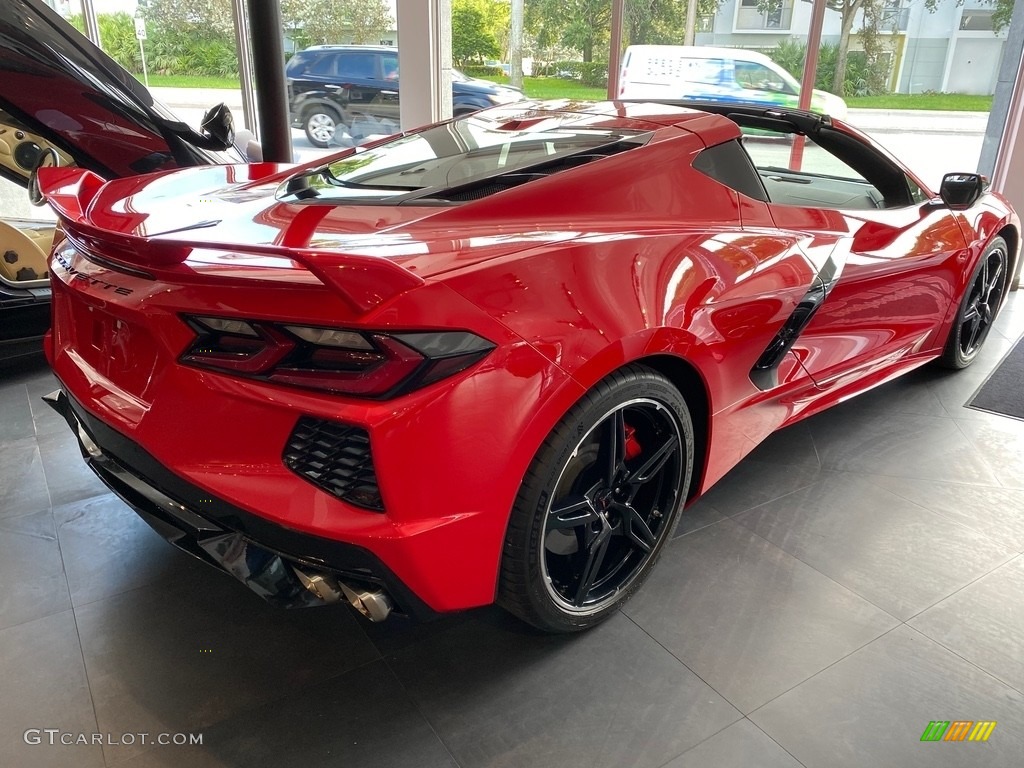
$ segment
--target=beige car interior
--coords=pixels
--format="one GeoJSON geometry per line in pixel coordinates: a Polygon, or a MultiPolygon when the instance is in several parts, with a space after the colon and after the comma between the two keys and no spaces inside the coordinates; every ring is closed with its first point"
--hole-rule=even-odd
{"type": "MultiPolygon", "coordinates": [[[[0,210],[0,281],[19,287],[30,287],[34,284],[45,284],[47,277],[47,257],[53,241],[56,224],[52,221],[17,218],[11,216],[9,211],[0,210]]],[[[28,131],[9,115],[0,109],[0,163],[7,177],[19,180],[24,187],[41,150],[53,147],[44,139],[28,131]]],[[[55,148],[62,166],[73,162],[66,153],[55,148]]]]}

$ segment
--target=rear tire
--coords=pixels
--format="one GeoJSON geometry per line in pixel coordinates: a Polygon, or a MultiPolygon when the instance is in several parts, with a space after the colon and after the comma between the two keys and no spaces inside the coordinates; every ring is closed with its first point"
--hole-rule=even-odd
{"type": "Polygon", "coordinates": [[[341,117],[336,110],[327,106],[316,106],[308,109],[303,116],[303,128],[310,143],[314,146],[320,148],[329,148],[338,130],[342,125],[341,117]]]}
{"type": "Polygon", "coordinates": [[[972,275],[952,326],[942,355],[937,362],[944,367],[952,369],[963,369],[970,365],[977,356],[997,316],[1006,294],[1009,264],[1007,244],[1002,237],[995,237],[988,245],[972,275]]]}
{"type": "Polygon", "coordinates": [[[525,477],[512,512],[504,544],[497,602],[517,617],[547,632],[575,632],[594,626],[612,615],[645,581],[674,530],[689,488],[693,469],[693,428],[689,410],[680,392],[662,375],[642,365],[631,365],[603,379],[564,416],[537,453],[525,477]]]}

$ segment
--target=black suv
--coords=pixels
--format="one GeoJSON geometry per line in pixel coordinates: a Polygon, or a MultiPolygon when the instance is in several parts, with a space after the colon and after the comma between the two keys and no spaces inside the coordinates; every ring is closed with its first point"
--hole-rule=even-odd
{"type": "MultiPolygon", "coordinates": [[[[308,48],[295,54],[286,66],[292,126],[303,128],[313,146],[327,148],[335,139],[336,133],[341,125],[355,139],[374,133],[396,133],[399,129],[398,51],[394,46],[374,46],[321,45],[308,48]]],[[[498,104],[515,102],[525,98],[518,89],[468,77],[453,69],[453,114],[457,116],[498,104]]]]}

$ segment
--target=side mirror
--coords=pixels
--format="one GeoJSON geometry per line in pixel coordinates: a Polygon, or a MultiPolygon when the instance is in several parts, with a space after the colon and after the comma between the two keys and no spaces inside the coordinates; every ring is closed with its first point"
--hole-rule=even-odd
{"type": "Polygon", "coordinates": [[[200,125],[201,130],[204,137],[220,145],[214,148],[220,150],[226,149],[234,144],[234,133],[233,118],[229,109],[225,104],[221,103],[207,111],[200,125]]]}
{"type": "Polygon", "coordinates": [[[980,197],[984,191],[985,181],[981,175],[974,173],[950,173],[943,176],[940,188],[940,198],[946,206],[953,210],[964,210],[970,208],[980,197]]]}

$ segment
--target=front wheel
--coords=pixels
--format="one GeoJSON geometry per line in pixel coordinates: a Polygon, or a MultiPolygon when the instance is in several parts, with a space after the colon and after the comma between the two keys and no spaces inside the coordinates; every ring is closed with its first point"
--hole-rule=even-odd
{"type": "Polygon", "coordinates": [[[638,589],[652,569],[677,522],[690,485],[693,465],[693,428],[689,410],[679,391],[662,375],[642,365],[632,365],[605,378],[575,406],[554,429],[532,462],[513,509],[503,551],[498,601],[507,610],[540,629],[557,633],[584,630],[604,620],[638,589]]]}
{"type": "Polygon", "coordinates": [[[966,290],[939,363],[947,368],[962,369],[971,364],[977,356],[989,332],[1004,299],[1009,278],[1008,246],[1002,237],[995,237],[988,245],[973,274],[966,290]]]}

